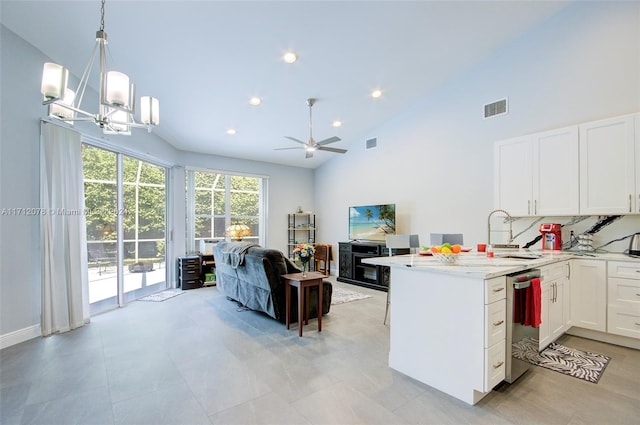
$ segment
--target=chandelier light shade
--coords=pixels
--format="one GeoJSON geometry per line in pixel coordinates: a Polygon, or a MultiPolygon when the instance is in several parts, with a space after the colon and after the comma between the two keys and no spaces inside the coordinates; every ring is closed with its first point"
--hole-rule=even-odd
{"type": "Polygon", "coordinates": [[[107,35],[104,29],[104,8],[105,0],[102,0],[100,29],[96,33],[96,43],[89,61],[84,71],[76,91],[67,88],[69,71],[59,64],[49,63],[44,64],[41,88],[41,92],[43,96],[43,105],[49,105],[49,116],[66,122],[73,125],[75,121],[91,121],[103,129],[104,134],[131,135],[131,128],[145,128],[150,132],[152,127],[159,124],[159,100],[149,96],[142,96],[140,103],[140,122],[136,122],[135,85],[131,83],[129,77],[124,73],[112,70],[107,71],[107,35]],[[82,109],[81,105],[95,59],[98,54],[100,70],[98,113],[93,114],[82,109]]]}
{"type": "Polygon", "coordinates": [[[111,71],[107,73],[106,92],[106,100],[107,104],[128,108],[130,107],[130,93],[129,78],[126,74],[116,71],[111,71]]]}
{"type": "MultiPolygon", "coordinates": [[[[67,88],[61,101],[66,107],[61,106],[55,103],[50,105],[50,115],[60,119],[71,120],[75,117],[75,112],[71,109],[69,109],[68,106],[73,106],[75,98],[75,92],[72,90],[67,88]]],[[[73,121],[68,121],[72,124],[73,124],[73,121]]]]}
{"type": "Polygon", "coordinates": [[[43,76],[41,86],[41,92],[43,95],[45,101],[55,99],[63,98],[67,85],[68,77],[68,70],[60,65],[53,63],[44,63],[43,76]]]}
{"type": "Polygon", "coordinates": [[[226,235],[230,237],[231,240],[241,241],[243,237],[250,236],[252,233],[250,227],[244,224],[231,224],[226,230],[226,235]]]}
{"type": "Polygon", "coordinates": [[[148,96],[142,96],[141,99],[141,120],[143,124],[148,125],[154,125],[154,126],[159,124],[159,103],[158,99],[148,96]]]}

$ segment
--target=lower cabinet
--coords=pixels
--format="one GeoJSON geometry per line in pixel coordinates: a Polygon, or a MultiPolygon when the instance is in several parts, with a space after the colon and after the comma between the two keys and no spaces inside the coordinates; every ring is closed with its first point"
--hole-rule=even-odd
{"type": "Polygon", "coordinates": [[[505,348],[506,338],[506,316],[505,283],[504,277],[485,281],[485,315],[484,372],[485,379],[484,384],[483,391],[488,392],[504,379],[506,375],[506,352],[505,348]]]}
{"type": "Polygon", "coordinates": [[[570,303],[571,297],[571,289],[569,281],[569,262],[561,262],[542,268],[541,273],[542,277],[541,322],[539,333],[539,349],[541,350],[547,346],[568,330],[572,323],[570,303]]]}
{"type": "Polygon", "coordinates": [[[609,261],[608,266],[608,324],[607,329],[608,333],[635,338],[640,338],[640,264],[627,262],[619,262],[609,261]]]}
{"type": "Polygon", "coordinates": [[[573,259],[571,262],[571,316],[573,326],[603,332],[607,332],[607,261],[595,260],[573,259]]]}

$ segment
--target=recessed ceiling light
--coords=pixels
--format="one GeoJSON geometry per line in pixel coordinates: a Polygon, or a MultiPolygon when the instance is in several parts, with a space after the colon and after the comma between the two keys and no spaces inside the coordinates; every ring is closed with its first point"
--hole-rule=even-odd
{"type": "Polygon", "coordinates": [[[371,93],[371,97],[374,98],[380,98],[382,95],[382,90],[378,89],[374,89],[371,93]]]}
{"type": "Polygon", "coordinates": [[[342,125],[342,121],[338,120],[334,120],[332,124],[333,127],[341,127],[342,125]]]}
{"type": "Polygon", "coordinates": [[[283,59],[285,63],[291,64],[297,61],[297,55],[296,53],[292,51],[288,51],[283,55],[283,59]]]}
{"type": "Polygon", "coordinates": [[[227,129],[226,133],[229,135],[234,135],[236,134],[236,130],[234,128],[231,128],[227,129]]]}
{"type": "Polygon", "coordinates": [[[260,105],[262,101],[260,97],[254,96],[255,97],[251,97],[249,101],[250,105],[255,106],[256,106],[260,105]]]}

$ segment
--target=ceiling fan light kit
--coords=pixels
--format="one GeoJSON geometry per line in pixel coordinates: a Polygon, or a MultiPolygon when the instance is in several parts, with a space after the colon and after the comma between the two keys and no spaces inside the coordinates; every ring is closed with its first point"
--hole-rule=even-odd
{"type": "Polygon", "coordinates": [[[104,8],[105,0],[101,1],[101,19],[100,28],[96,33],[96,42],[89,61],[83,73],[76,91],[67,88],[69,72],[65,67],[55,63],[45,63],[43,69],[41,92],[43,96],[43,105],[48,105],[49,116],[73,125],[75,121],[92,121],[103,129],[104,134],[131,135],[131,128],[145,128],[150,132],[152,127],[159,124],[159,100],[149,96],[142,96],[140,103],[141,110],[140,117],[141,123],[136,122],[134,116],[136,112],[135,95],[135,85],[129,82],[129,78],[126,74],[115,71],[107,71],[106,51],[107,45],[107,35],[104,29],[104,8]],[[82,110],[81,105],[88,82],[96,57],[98,53],[100,71],[99,94],[99,111],[95,114],[82,110]]]}
{"type": "Polygon", "coordinates": [[[341,140],[339,137],[335,136],[317,142],[313,139],[312,130],[312,108],[316,101],[316,98],[307,98],[307,104],[309,107],[309,138],[307,142],[298,139],[290,136],[283,136],[286,138],[295,142],[302,144],[303,146],[290,147],[286,148],[276,148],[275,150],[305,149],[305,159],[311,158],[316,150],[327,151],[337,153],[347,153],[346,149],[326,147],[328,144],[337,142],[341,140]]]}

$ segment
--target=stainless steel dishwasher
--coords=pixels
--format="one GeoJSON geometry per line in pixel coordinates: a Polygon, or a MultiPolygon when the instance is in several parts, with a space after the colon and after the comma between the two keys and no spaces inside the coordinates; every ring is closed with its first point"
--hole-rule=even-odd
{"type": "Polygon", "coordinates": [[[541,279],[540,269],[530,269],[513,274],[507,276],[507,292],[506,299],[507,303],[506,344],[506,375],[505,382],[512,383],[517,379],[527,370],[532,366],[530,363],[519,359],[513,356],[513,343],[523,344],[524,340],[531,339],[536,341],[536,350],[539,339],[539,329],[521,324],[514,316],[516,294],[516,291],[526,291],[531,285],[531,280],[535,278],[541,279]]]}

